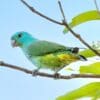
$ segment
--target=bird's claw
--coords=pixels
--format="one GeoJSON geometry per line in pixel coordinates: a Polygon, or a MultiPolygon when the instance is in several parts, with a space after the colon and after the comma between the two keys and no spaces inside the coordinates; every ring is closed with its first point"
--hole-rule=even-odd
{"type": "Polygon", "coordinates": [[[59,79],[60,74],[58,73],[54,73],[54,79],[59,79]]]}
{"type": "Polygon", "coordinates": [[[36,69],[32,71],[32,76],[37,76],[38,70],[36,69]]]}

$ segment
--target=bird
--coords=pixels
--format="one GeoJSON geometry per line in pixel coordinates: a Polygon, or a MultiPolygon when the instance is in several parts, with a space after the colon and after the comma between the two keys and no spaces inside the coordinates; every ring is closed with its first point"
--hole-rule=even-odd
{"type": "Polygon", "coordinates": [[[68,47],[54,42],[43,40],[38,39],[34,37],[29,33],[27,32],[22,31],[18,32],[14,33],[15,34],[11,36],[11,43],[13,47],[20,47],[24,53],[25,55],[37,68],[33,73],[34,73],[34,75],[41,69],[49,69],[53,70],[55,75],[63,68],[68,65],[72,63],[73,62],[80,60],[86,61],[87,59],[83,56],[78,54],[79,50],[79,48],[77,47],[68,47]]]}

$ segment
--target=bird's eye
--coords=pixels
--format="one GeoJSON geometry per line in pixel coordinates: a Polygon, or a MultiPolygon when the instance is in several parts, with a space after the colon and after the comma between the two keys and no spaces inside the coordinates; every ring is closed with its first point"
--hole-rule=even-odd
{"type": "Polygon", "coordinates": [[[22,36],[21,32],[19,35],[18,33],[18,37],[21,38],[22,36]]]}

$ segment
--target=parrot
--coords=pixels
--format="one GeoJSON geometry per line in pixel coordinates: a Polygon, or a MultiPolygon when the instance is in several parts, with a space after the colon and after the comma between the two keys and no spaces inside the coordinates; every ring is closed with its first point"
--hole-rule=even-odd
{"type": "Polygon", "coordinates": [[[13,47],[20,47],[24,53],[25,55],[37,68],[33,73],[34,75],[41,69],[49,69],[53,70],[55,75],[63,68],[68,65],[72,63],[73,62],[80,60],[84,61],[88,60],[83,56],[78,54],[79,48],[77,47],[68,47],[54,42],[43,40],[38,39],[34,37],[29,33],[28,32],[20,31],[21,32],[17,32],[13,35],[12,35],[11,39],[11,43],[13,47]]]}

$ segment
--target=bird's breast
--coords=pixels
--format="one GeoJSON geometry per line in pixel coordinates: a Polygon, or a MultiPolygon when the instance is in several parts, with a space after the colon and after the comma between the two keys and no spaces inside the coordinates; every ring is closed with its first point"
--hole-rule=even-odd
{"type": "Polygon", "coordinates": [[[48,68],[54,70],[60,67],[65,66],[71,63],[72,62],[77,61],[75,60],[79,60],[77,58],[69,54],[63,53],[60,53],[56,54],[49,54],[42,56],[40,56],[32,57],[31,60],[35,65],[43,68],[48,68]]]}

